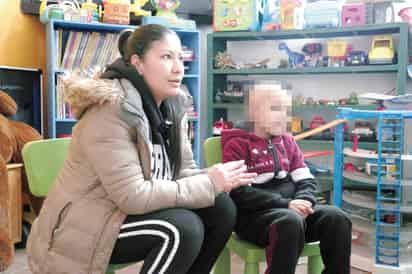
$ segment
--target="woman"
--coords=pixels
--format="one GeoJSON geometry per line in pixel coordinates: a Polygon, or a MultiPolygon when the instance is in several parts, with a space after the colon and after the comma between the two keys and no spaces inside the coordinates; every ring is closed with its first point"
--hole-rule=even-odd
{"type": "Polygon", "coordinates": [[[74,129],[67,159],[54,187],[46,199],[39,216],[33,225],[28,244],[29,263],[33,273],[77,273],[105,273],[108,263],[124,263],[145,260],[140,273],[209,273],[232,231],[236,213],[233,203],[225,193],[241,185],[250,183],[256,174],[247,172],[242,160],[218,165],[206,171],[198,170],[195,165],[189,143],[185,134],[185,118],[177,100],[183,75],[182,51],[179,38],[173,31],[158,25],[146,25],[135,30],[120,47],[123,57],[107,68],[101,79],[84,79],[77,77],[66,79],[66,96],[79,120],[74,129]]]}

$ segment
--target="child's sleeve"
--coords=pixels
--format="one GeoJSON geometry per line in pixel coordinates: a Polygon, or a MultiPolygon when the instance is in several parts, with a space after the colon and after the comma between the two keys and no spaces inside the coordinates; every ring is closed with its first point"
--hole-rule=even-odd
{"type": "Polygon", "coordinates": [[[232,138],[232,139],[228,141],[224,144],[222,144],[222,150],[223,148],[222,155],[222,161],[223,163],[231,161],[241,160],[245,160],[246,163],[248,153],[247,152],[247,145],[244,141],[243,143],[241,138],[232,138]]]}
{"type": "MultiPolygon", "coordinates": [[[[291,199],[283,198],[280,194],[267,191],[250,186],[243,186],[238,188],[231,191],[230,195],[239,210],[253,212],[273,208],[288,208],[289,203],[291,199]]],[[[234,160],[245,160],[245,163],[247,163],[248,157],[247,144],[243,143],[239,140],[234,139],[228,142],[223,146],[222,159],[223,162],[226,162],[234,160]]]]}
{"type": "Polygon", "coordinates": [[[300,148],[296,142],[292,137],[290,144],[291,146],[290,150],[291,155],[290,164],[290,174],[292,179],[296,185],[295,199],[301,199],[306,200],[311,202],[313,206],[316,204],[316,191],[317,193],[316,181],[311,173],[309,169],[304,162],[304,157],[302,152],[300,148]]]}

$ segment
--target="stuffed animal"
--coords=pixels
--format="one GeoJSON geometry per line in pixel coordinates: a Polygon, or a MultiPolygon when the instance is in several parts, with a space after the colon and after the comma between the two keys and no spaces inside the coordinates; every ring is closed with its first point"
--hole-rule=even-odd
{"type": "MultiPolygon", "coordinates": [[[[42,136],[33,128],[27,124],[9,119],[8,117],[14,116],[17,112],[17,103],[7,93],[0,90],[0,207],[2,210],[0,210],[0,272],[4,271],[11,264],[14,253],[14,244],[9,234],[9,218],[10,210],[4,210],[9,208],[9,195],[8,182],[7,163],[22,163],[21,151],[25,143],[30,141],[42,139],[42,136]]],[[[28,201],[32,204],[32,200],[38,203],[28,190],[27,179],[23,171],[22,178],[23,197],[26,196],[28,201]]]]}

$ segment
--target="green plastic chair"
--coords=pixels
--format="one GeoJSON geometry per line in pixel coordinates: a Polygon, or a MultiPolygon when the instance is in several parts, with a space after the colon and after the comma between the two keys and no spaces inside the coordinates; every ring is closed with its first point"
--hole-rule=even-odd
{"type": "MultiPolygon", "coordinates": [[[[240,239],[233,233],[219,257],[214,268],[214,274],[231,274],[231,260],[230,253],[232,252],[236,254],[245,261],[244,270],[244,274],[259,274],[259,262],[266,262],[265,249],[246,241],[240,239]]],[[[319,242],[306,243],[300,257],[308,257],[307,272],[309,274],[321,274],[323,267],[319,246],[319,242]]],[[[221,162],[221,141],[220,137],[211,137],[206,139],[203,146],[205,162],[208,167],[214,164],[221,162]]]]}
{"type": "MultiPolygon", "coordinates": [[[[46,197],[59,172],[63,165],[66,158],[71,138],[60,138],[58,139],[51,139],[34,141],[26,143],[22,150],[22,154],[24,165],[28,180],[29,188],[32,194],[38,197],[46,197]]],[[[115,271],[131,264],[110,264],[105,274],[115,274],[115,271]]]]}

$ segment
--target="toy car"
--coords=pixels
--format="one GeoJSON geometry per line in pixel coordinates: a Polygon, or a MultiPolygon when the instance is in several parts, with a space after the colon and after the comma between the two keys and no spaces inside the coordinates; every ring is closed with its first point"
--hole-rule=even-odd
{"type": "Polygon", "coordinates": [[[348,66],[366,65],[367,64],[367,60],[368,54],[363,51],[353,51],[347,54],[345,61],[345,65],[348,66]]]}
{"type": "Polygon", "coordinates": [[[384,35],[382,36],[375,36],[372,41],[371,50],[368,57],[369,59],[369,64],[391,64],[395,62],[395,55],[393,47],[393,40],[391,35],[384,35]]]}
{"type": "Polygon", "coordinates": [[[374,134],[374,128],[370,122],[369,121],[357,120],[354,125],[354,129],[352,130],[352,134],[354,134],[365,137],[372,137],[374,134]]]}

